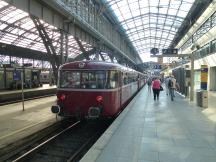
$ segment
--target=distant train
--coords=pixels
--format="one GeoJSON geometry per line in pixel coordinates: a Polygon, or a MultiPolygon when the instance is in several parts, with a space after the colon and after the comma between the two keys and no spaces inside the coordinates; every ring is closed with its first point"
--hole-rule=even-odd
{"type": "Polygon", "coordinates": [[[40,82],[46,84],[48,84],[50,81],[50,73],[47,71],[43,72],[41,72],[40,77],[40,82]]]}
{"type": "Polygon", "coordinates": [[[53,84],[51,85],[55,84],[54,81],[55,80],[54,77],[53,72],[47,71],[41,71],[40,76],[40,82],[43,84],[53,84]]]}
{"type": "Polygon", "coordinates": [[[89,118],[107,118],[114,117],[120,113],[131,98],[143,87],[146,82],[146,76],[143,74],[127,67],[122,66],[118,64],[104,62],[94,61],[78,61],[76,62],[68,63],[61,66],[59,70],[59,77],[57,89],[57,105],[52,106],[51,111],[58,114],[59,116],[68,117],[89,118]]]}
{"type": "Polygon", "coordinates": [[[21,77],[23,73],[23,78],[24,88],[33,88],[41,86],[40,79],[40,75],[41,71],[40,69],[32,68],[22,68],[16,67],[18,68],[10,67],[4,67],[0,68],[0,90],[9,89],[9,90],[16,89],[21,89],[21,77]]]}

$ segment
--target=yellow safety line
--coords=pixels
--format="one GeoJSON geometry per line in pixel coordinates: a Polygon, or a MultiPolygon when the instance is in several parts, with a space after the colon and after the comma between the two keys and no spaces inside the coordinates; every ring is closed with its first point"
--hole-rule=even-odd
{"type": "Polygon", "coordinates": [[[4,138],[11,136],[24,130],[28,128],[30,128],[37,125],[42,123],[48,120],[43,120],[45,121],[42,121],[38,123],[24,127],[24,128],[18,130],[6,135],[0,137],[0,141],[1,140],[4,138]]]}

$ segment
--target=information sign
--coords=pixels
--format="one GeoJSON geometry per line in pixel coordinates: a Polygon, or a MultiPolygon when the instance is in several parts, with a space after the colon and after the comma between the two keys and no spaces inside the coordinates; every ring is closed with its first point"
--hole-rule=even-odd
{"type": "Polygon", "coordinates": [[[14,71],[13,74],[13,78],[16,82],[17,81],[21,80],[21,71],[14,71]]]}

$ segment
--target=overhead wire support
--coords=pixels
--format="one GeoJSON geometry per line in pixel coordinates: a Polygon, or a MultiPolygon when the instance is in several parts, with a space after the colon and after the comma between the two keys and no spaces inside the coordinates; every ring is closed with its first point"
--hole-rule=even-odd
{"type": "Polygon", "coordinates": [[[112,54],[108,53],[108,55],[112,63],[114,63],[114,56],[112,54]]]}
{"type": "Polygon", "coordinates": [[[58,69],[60,65],[60,61],[57,56],[57,54],[55,48],[52,43],[52,41],[49,37],[49,36],[46,31],[43,25],[40,21],[39,18],[36,17],[32,15],[30,15],[30,17],[35,25],[36,28],[42,40],[47,51],[47,53],[50,57],[50,61],[52,66],[53,72],[55,79],[56,83],[57,82],[58,74],[58,69]]]}
{"type": "Polygon", "coordinates": [[[105,59],[103,55],[102,55],[100,51],[99,54],[102,60],[105,61],[105,59]]]}

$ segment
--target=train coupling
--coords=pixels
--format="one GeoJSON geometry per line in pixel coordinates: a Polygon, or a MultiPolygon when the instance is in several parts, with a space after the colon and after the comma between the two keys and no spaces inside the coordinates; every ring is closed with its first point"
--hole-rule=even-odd
{"type": "Polygon", "coordinates": [[[91,119],[99,118],[99,117],[101,113],[101,108],[99,107],[90,107],[88,111],[88,118],[91,119]]]}
{"type": "Polygon", "coordinates": [[[60,112],[60,106],[58,105],[53,105],[51,108],[52,113],[59,114],[60,112]]]}

